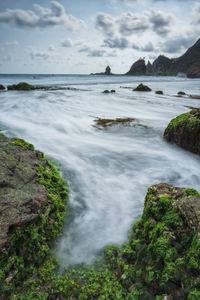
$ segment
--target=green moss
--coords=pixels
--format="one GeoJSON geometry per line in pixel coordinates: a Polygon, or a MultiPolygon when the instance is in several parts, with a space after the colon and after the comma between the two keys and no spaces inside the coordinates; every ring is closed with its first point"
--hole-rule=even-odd
{"type": "Polygon", "coordinates": [[[33,145],[29,143],[22,139],[17,138],[13,138],[12,141],[11,145],[14,146],[21,146],[23,148],[27,149],[31,151],[34,151],[35,149],[33,145]]]}
{"type": "Polygon", "coordinates": [[[163,95],[163,91],[159,90],[155,92],[156,94],[163,95]]]}
{"type": "Polygon", "coordinates": [[[15,85],[16,84],[10,85],[6,88],[9,90],[22,90],[27,91],[34,90],[35,88],[35,87],[25,82],[20,82],[19,84],[15,85]]]}
{"type": "MultiPolygon", "coordinates": [[[[38,172],[38,182],[44,185],[47,191],[48,201],[48,205],[43,207],[38,215],[36,223],[26,226],[26,228],[10,230],[10,245],[1,253],[0,258],[1,269],[0,278],[1,279],[0,286],[0,294],[6,298],[13,294],[22,284],[26,278],[36,274],[38,268],[41,264],[50,254],[50,247],[55,238],[61,233],[63,221],[65,214],[65,204],[68,198],[68,189],[64,180],[60,178],[59,174],[50,162],[46,161],[45,167],[39,167],[38,172]]],[[[29,144],[21,140],[20,141],[20,146],[29,147],[29,144]]],[[[41,292],[41,298],[36,299],[44,299],[45,294],[41,292]]]]}
{"type": "Polygon", "coordinates": [[[143,91],[147,92],[151,91],[151,88],[147,87],[149,86],[143,85],[142,83],[140,84],[134,89],[132,90],[135,91],[143,91]]]}
{"type": "Polygon", "coordinates": [[[186,95],[186,93],[182,91],[180,91],[177,93],[179,96],[186,95]]]}
{"type": "Polygon", "coordinates": [[[171,120],[168,126],[167,127],[165,132],[167,133],[172,126],[173,128],[174,132],[175,131],[179,128],[184,126],[185,127],[190,131],[196,126],[197,122],[199,122],[197,117],[189,112],[187,113],[181,114],[181,115],[171,120]]]}

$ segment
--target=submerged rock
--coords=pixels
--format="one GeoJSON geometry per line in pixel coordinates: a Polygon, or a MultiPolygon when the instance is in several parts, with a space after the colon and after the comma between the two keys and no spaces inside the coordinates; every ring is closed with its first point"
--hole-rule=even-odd
{"type": "Polygon", "coordinates": [[[149,86],[143,85],[142,83],[140,84],[134,89],[132,90],[135,91],[143,91],[147,92],[152,91],[151,88],[147,87],[149,86]]]}
{"type": "Polygon", "coordinates": [[[101,129],[99,128],[104,128],[120,124],[123,125],[130,126],[130,124],[136,119],[130,118],[121,118],[111,119],[99,118],[93,121],[97,124],[92,126],[97,128],[101,129]]]}
{"type": "Polygon", "coordinates": [[[195,108],[190,111],[190,112],[182,114],[171,121],[165,130],[164,134],[164,138],[169,142],[173,143],[185,149],[197,154],[200,154],[200,108],[195,108]]]}
{"type": "Polygon", "coordinates": [[[163,91],[159,90],[155,92],[156,94],[163,95],[163,91]]]}
{"type": "Polygon", "coordinates": [[[1,83],[0,86],[0,90],[5,90],[5,88],[1,83]]]}
{"type": "Polygon", "coordinates": [[[25,90],[23,91],[34,90],[35,88],[35,87],[25,82],[21,82],[18,84],[9,85],[7,88],[9,90],[25,90]]]}
{"type": "Polygon", "coordinates": [[[103,92],[104,94],[115,93],[117,91],[115,90],[104,90],[103,92]]]}

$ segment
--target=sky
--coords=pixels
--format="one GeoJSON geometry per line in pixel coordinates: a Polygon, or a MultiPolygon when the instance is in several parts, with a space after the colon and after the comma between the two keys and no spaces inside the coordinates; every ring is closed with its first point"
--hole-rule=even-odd
{"type": "Polygon", "coordinates": [[[133,63],[140,58],[145,58],[145,62],[151,62],[160,54],[173,58],[181,55],[200,38],[200,0],[60,0],[56,1],[42,0],[0,0],[0,73],[34,73],[67,74],[87,74],[104,71],[107,65],[110,65],[112,72],[118,74],[127,72],[133,63]]]}

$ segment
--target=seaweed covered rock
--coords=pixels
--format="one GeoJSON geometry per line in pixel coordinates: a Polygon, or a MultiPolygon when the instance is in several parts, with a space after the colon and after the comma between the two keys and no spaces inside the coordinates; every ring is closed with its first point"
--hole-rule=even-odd
{"type": "Polygon", "coordinates": [[[103,92],[104,94],[115,93],[117,91],[115,90],[111,89],[113,90],[104,90],[103,92]]]}
{"type": "Polygon", "coordinates": [[[0,137],[0,263],[1,267],[0,272],[0,299],[6,299],[25,278],[35,273],[37,268],[49,253],[53,239],[60,233],[64,216],[65,208],[64,203],[67,199],[68,192],[64,182],[50,162],[46,160],[41,152],[35,151],[32,145],[20,139],[10,139],[1,134],[0,137]]]}
{"type": "Polygon", "coordinates": [[[151,91],[151,88],[147,87],[149,86],[143,85],[142,83],[140,84],[134,89],[132,90],[135,91],[143,91],[147,92],[151,91]]]}
{"type": "Polygon", "coordinates": [[[0,90],[5,90],[5,88],[1,83],[0,86],[0,90]]]}
{"type": "Polygon", "coordinates": [[[158,90],[154,93],[156,94],[163,95],[163,91],[162,90],[158,90]]]}
{"type": "Polygon", "coordinates": [[[189,112],[181,115],[172,120],[171,121],[165,130],[164,134],[164,138],[169,142],[173,143],[185,149],[197,154],[200,154],[200,109],[198,108],[194,108],[189,112]]]}
{"type": "Polygon", "coordinates": [[[7,88],[9,90],[25,90],[23,91],[35,90],[35,87],[25,82],[21,82],[18,84],[9,85],[7,88]]]}

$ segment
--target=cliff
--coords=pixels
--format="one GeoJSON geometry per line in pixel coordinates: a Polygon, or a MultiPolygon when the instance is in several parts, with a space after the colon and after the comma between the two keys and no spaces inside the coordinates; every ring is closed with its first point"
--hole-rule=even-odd
{"type": "Polygon", "coordinates": [[[142,75],[146,74],[146,68],[145,61],[144,59],[140,59],[134,63],[131,67],[130,70],[124,75],[142,75]]]}

